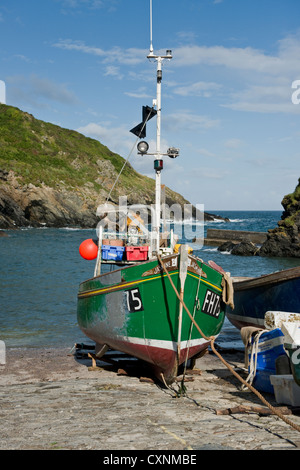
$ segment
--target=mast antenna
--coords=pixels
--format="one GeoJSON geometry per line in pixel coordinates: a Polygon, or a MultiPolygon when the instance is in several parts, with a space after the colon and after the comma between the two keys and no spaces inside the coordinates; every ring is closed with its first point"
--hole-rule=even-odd
{"type": "Polygon", "coordinates": [[[150,55],[154,54],[153,53],[152,35],[152,0],[150,0],[150,55]]]}

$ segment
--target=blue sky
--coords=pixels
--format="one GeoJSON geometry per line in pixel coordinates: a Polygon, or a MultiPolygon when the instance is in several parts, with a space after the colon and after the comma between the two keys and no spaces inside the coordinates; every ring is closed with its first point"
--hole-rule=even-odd
{"type": "MultiPolygon", "coordinates": [[[[193,204],[204,204],[205,210],[282,210],[281,201],[284,195],[293,191],[300,175],[300,107],[296,89],[291,88],[294,81],[300,80],[300,0],[153,0],[153,51],[172,49],[174,59],[164,62],[162,88],[162,151],[171,146],[180,147],[180,158],[174,159],[165,158],[162,182],[183,195],[193,204]]],[[[149,45],[149,0],[0,0],[0,79],[6,82],[6,103],[33,114],[36,118],[78,131],[97,140],[127,159],[136,137],[128,131],[140,122],[144,105],[151,106],[156,93],[156,64],[147,60],[149,45]]],[[[140,157],[134,150],[129,161],[138,172],[154,177],[152,156],[140,157]]],[[[154,151],[156,126],[154,118],[147,124],[147,140],[154,151]]]]}

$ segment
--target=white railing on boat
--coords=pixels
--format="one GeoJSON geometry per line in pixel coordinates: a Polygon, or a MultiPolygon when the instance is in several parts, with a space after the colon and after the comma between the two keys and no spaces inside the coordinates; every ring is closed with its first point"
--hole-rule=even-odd
{"type": "MultiPolygon", "coordinates": [[[[141,233],[129,229],[128,232],[114,232],[104,231],[102,226],[100,226],[98,232],[98,250],[94,272],[94,276],[100,275],[101,271],[101,264],[121,265],[131,265],[143,261],[141,260],[132,260],[124,259],[126,260],[103,259],[102,252],[105,245],[105,241],[121,241],[124,243],[119,246],[136,247],[148,246],[148,255],[147,260],[157,259],[157,244],[155,235],[153,232],[149,232],[147,237],[145,233],[141,233]]],[[[175,237],[172,229],[163,239],[168,241],[166,246],[162,246],[159,250],[160,255],[172,254],[174,251],[174,247],[177,242],[176,235],[175,237]]],[[[118,246],[118,245],[117,243],[111,246],[118,246]]]]}

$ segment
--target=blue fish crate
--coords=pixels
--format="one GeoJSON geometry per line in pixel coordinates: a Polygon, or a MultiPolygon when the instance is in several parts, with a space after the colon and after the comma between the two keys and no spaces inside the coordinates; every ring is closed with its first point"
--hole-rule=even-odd
{"type": "Polygon", "coordinates": [[[276,375],[276,370],[270,369],[265,369],[257,368],[255,377],[254,378],[253,382],[253,386],[256,390],[267,393],[274,394],[274,389],[269,376],[276,375]]]}
{"type": "MultiPolygon", "coordinates": [[[[280,328],[273,329],[275,330],[266,331],[261,335],[258,342],[257,359],[257,367],[264,369],[276,369],[275,362],[278,356],[286,354],[284,347],[284,336],[280,328]]],[[[255,340],[255,337],[252,341],[252,347],[255,340]]],[[[250,360],[250,354],[249,357],[250,360]]]]}
{"type": "MultiPolygon", "coordinates": [[[[257,363],[256,374],[253,383],[253,385],[257,390],[274,394],[274,390],[270,380],[270,375],[276,375],[276,359],[282,355],[286,355],[283,342],[284,342],[284,336],[280,328],[276,328],[276,329],[262,333],[258,341],[257,356],[257,363]]],[[[252,347],[254,347],[255,337],[252,340],[252,347]]],[[[249,353],[249,361],[251,356],[249,353]]]]}
{"type": "Polygon", "coordinates": [[[125,251],[125,247],[118,246],[102,245],[102,259],[105,260],[122,261],[124,256],[125,251]]]}

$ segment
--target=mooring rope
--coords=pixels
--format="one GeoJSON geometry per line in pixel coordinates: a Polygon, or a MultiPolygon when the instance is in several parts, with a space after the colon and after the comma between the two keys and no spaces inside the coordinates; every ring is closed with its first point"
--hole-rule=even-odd
{"type": "Polygon", "coordinates": [[[193,323],[203,338],[210,342],[211,349],[214,353],[236,378],[253,392],[270,410],[287,424],[296,430],[300,432],[300,427],[287,418],[279,411],[274,407],[263,397],[261,393],[256,390],[253,386],[245,381],[232,367],[221,355],[215,348],[214,344],[216,337],[214,336],[207,337],[201,330],[199,326],[192,316],[184,302],[181,298],[179,293],[174,284],[169,273],[161,259],[160,255],[158,253],[157,256],[158,260],[166,274],[174,290],[176,295],[193,323]]]}
{"type": "Polygon", "coordinates": [[[128,156],[123,165],[109,193],[106,199],[106,202],[108,202],[113,191],[125,167],[128,162],[131,155],[135,147],[137,142],[141,137],[140,137],[144,128],[145,128],[147,121],[148,121],[151,114],[151,111],[150,111],[147,116],[145,121],[142,126],[140,132],[131,149],[128,156]]]}
{"type": "MultiPolygon", "coordinates": [[[[253,341],[253,344],[251,350],[250,359],[249,370],[249,374],[246,380],[246,382],[252,384],[256,375],[258,354],[259,342],[260,337],[268,330],[266,330],[262,329],[259,333],[257,333],[253,341]]],[[[248,355],[248,344],[246,347],[246,352],[248,355]]],[[[241,390],[245,390],[246,387],[243,385],[241,390]]]]}
{"type": "MultiPolygon", "coordinates": [[[[194,324],[195,323],[191,322],[190,332],[189,335],[188,344],[185,361],[184,365],[184,369],[182,383],[182,388],[183,386],[186,373],[188,358],[192,333],[193,328],[194,324]]],[[[195,298],[193,313],[193,319],[195,318],[196,310],[200,307],[198,306],[199,300],[199,296],[198,298],[200,286],[202,274],[202,269],[200,269],[200,272],[198,280],[197,290],[195,298]]]]}

